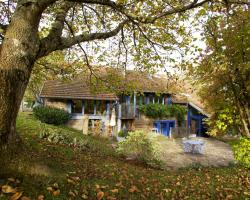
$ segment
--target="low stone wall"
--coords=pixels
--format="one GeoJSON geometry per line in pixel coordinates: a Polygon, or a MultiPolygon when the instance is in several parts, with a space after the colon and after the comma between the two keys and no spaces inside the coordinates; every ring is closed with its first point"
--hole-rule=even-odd
{"type": "Polygon", "coordinates": [[[46,98],[44,102],[44,104],[45,106],[57,108],[62,109],[66,111],[67,111],[67,101],[62,99],[50,99],[46,98]]]}
{"type": "Polygon", "coordinates": [[[67,126],[68,126],[77,130],[82,130],[83,128],[83,119],[71,119],[67,122],[67,126]]]}

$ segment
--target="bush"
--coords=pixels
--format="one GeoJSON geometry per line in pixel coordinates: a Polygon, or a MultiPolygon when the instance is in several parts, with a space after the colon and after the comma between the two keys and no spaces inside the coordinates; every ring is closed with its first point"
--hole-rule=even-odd
{"type": "Polygon", "coordinates": [[[233,146],[234,154],[236,159],[243,165],[248,168],[250,168],[250,139],[242,137],[238,143],[233,146]]]}
{"type": "Polygon", "coordinates": [[[121,137],[126,137],[127,135],[125,130],[122,130],[118,132],[118,136],[121,137]]]}
{"type": "Polygon", "coordinates": [[[136,131],[134,132],[129,132],[128,136],[127,136],[126,140],[120,142],[118,145],[117,151],[121,154],[126,156],[130,156],[134,157],[140,161],[144,162],[149,165],[155,167],[159,167],[161,164],[160,155],[160,151],[159,146],[152,136],[142,131],[136,131]]]}
{"type": "Polygon", "coordinates": [[[55,108],[47,107],[38,106],[33,109],[34,116],[42,122],[49,124],[59,125],[62,124],[66,123],[70,118],[70,114],[67,112],[63,110],[55,108]]]}
{"type": "Polygon", "coordinates": [[[50,126],[43,123],[40,124],[39,137],[41,139],[46,140],[51,143],[58,144],[63,144],[68,146],[72,146],[77,148],[81,150],[85,150],[85,149],[89,148],[89,142],[85,140],[80,138],[81,139],[72,138],[69,131],[66,131],[62,129],[57,129],[54,127],[50,127],[50,126]]]}
{"type": "Polygon", "coordinates": [[[187,111],[185,107],[178,105],[170,105],[154,104],[146,104],[148,105],[143,105],[139,107],[139,110],[143,113],[148,117],[155,119],[162,119],[172,117],[176,117],[178,121],[178,123],[180,123],[184,121],[187,111]]]}

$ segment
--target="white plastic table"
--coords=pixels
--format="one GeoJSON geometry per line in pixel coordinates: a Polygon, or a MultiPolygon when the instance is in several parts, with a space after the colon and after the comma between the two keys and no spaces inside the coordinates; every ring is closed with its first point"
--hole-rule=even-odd
{"type": "Polygon", "coordinates": [[[204,150],[205,142],[200,140],[184,140],[183,142],[183,146],[184,152],[194,153],[203,154],[204,152],[204,150]]]}

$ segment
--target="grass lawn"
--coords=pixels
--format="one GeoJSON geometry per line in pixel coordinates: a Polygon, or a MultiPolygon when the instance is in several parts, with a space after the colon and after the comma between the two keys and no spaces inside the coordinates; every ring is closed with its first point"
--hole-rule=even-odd
{"type": "MultiPolygon", "coordinates": [[[[1,154],[0,177],[0,185],[8,184],[23,192],[23,196],[27,196],[31,199],[36,199],[40,195],[44,195],[46,200],[49,199],[107,199],[111,200],[120,199],[205,199],[250,199],[250,170],[240,166],[235,166],[216,168],[211,167],[207,168],[197,166],[181,169],[177,171],[166,171],[150,168],[141,164],[127,161],[117,155],[111,145],[111,143],[108,139],[82,135],[80,132],[62,126],[53,128],[67,130],[72,137],[81,138],[83,137],[89,145],[85,150],[79,150],[69,146],[52,144],[44,140],[39,139],[40,124],[31,114],[21,113],[18,118],[17,125],[18,132],[22,139],[23,144],[10,154],[1,154]],[[59,188],[60,192],[52,194],[48,191],[49,187],[59,188]],[[8,178],[17,178],[20,182],[13,182],[13,180],[8,178]]],[[[7,199],[11,196],[1,193],[0,199],[7,199]]]]}

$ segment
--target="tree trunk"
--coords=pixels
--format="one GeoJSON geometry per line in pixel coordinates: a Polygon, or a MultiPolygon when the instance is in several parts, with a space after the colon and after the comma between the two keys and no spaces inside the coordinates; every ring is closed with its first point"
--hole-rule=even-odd
{"type": "Polygon", "coordinates": [[[240,118],[242,125],[243,129],[242,131],[242,135],[246,136],[246,137],[250,138],[250,128],[249,130],[250,124],[250,117],[249,119],[248,115],[247,111],[249,111],[245,109],[248,109],[243,106],[241,106],[241,105],[238,101],[237,103],[237,107],[239,111],[240,118]]]}
{"type": "Polygon", "coordinates": [[[40,17],[39,16],[39,11],[32,3],[24,6],[22,5],[17,8],[12,18],[12,20],[6,32],[0,53],[0,148],[5,148],[10,143],[16,141],[16,120],[20,105],[31,74],[32,68],[39,50],[39,42],[37,32],[40,17]]]}

